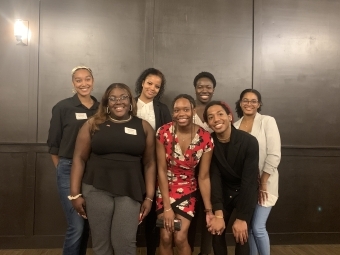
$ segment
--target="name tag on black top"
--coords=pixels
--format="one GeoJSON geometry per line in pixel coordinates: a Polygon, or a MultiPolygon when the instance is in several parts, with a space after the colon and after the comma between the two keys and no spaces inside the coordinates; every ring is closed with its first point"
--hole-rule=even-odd
{"type": "Polygon", "coordinates": [[[125,133],[128,134],[133,135],[137,135],[137,133],[136,129],[129,128],[125,127],[125,133]]]}
{"type": "Polygon", "coordinates": [[[75,113],[77,121],[78,120],[87,119],[87,114],[85,113],[75,113]]]}

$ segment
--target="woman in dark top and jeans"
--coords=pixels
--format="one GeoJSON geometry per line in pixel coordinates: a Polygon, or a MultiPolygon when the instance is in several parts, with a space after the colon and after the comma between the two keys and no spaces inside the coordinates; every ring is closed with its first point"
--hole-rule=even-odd
{"type": "MultiPolygon", "coordinates": [[[[168,107],[159,100],[164,93],[166,80],[162,72],[154,68],[148,68],[142,72],[136,82],[135,91],[138,96],[136,97],[137,105],[137,116],[142,119],[146,120],[156,130],[163,125],[172,121],[171,115],[168,107]]],[[[156,228],[156,221],[157,217],[156,212],[156,207],[155,196],[153,199],[152,208],[145,220],[145,234],[147,250],[147,255],[155,255],[159,242],[159,228],[156,228]]]]}
{"type": "Polygon", "coordinates": [[[72,70],[72,77],[74,96],[63,100],[59,102],[53,107],[48,139],[49,153],[51,154],[52,160],[57,171],[57,182],[58,190],[61,202],[67,221],[68,226],[64,241],[63,252],[64,255],[86,254],[88,235],[88,230],[87,221],[84,228],[84,221],[72,207],[71,201],[66,197],[70,194],[70,174],[72,163],[72,159],[77,135],[80,128],[88,118],[92,116],[97,110],[99,104],[95,98],[91,96],[94,81],[92,72],[90,68],[83,66],[78,66],[72,70]]]}
{"type": "Polygon", "coordinates": [[[70,198],[76,211],[84,217],[88,217],[92,236],[93,250],[98,255],[127,255],[136,255],[136,234],[138,225],[150,211],[152,205],[155,188],[156,169],[155,156],[155,133],[148,122],[136,117],[136,104],[131,94],[129,87],[120,83],[114,83],[108,87],[103,96],[98,112],[88,121],[82,127],[77,138],[71,174],[71,189],[70,198]],[[144,178],[141,171],[144,170],[144,178]]]}

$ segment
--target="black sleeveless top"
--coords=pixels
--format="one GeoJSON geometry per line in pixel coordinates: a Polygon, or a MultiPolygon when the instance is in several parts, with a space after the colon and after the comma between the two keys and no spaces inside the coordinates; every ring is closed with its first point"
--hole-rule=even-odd
{"type": "Polygon", "coordinates": [[[137,201],[142,202],[145,191],[145,185],[142,173],[142,165],[141,161],[146,145],[146,137],[142,123],[142,120],[137,117],[133,116],[131,120],[125,123],[115,123],[109,120],[99,125],[99,130],[93,134],[91,142],[91,148],[92,152],[87,162],[83,180],[84,183],[92,185],[96,188],[109,192],[116,196],[127,196],[137,201]]]}

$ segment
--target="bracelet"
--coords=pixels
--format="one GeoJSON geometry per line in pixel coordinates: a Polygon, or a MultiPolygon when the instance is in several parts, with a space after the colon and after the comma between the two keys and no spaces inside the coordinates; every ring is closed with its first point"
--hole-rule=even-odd
{"type": "Polygon", "coordinates": [[[70,200],[74,200],[80,197],[81,196],[83,195],[81,194],[77,194],[79,195],[73,196],[69,195],[68,198],[70,200]]]}
{"type": "Polygon", "coordinates": [[[172,210],[171,206],[169,209],[163,211],[166,212],[171,211],[172,210]]]}
{"type": "Polygon", "coordinates": [[[154,201],[150,198],[148,197],[145,197],[145,200],[148,200],[152,202],[154,201]]]}
{"type": "Polygon", "coordinates": [[[215,215],[216,218],[223,219],[224,217],[219,215],[215,215]]]}
{"type": "Polygon", "coordinates": [[[212,209],[205,209],[204,212],[212,212],[212,209]]]}

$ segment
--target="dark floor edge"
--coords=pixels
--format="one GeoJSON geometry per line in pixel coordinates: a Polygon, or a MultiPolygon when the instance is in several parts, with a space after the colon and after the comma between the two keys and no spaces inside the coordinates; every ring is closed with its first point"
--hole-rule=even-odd
{"type": "MultiPolygon", "coordinates": [[[[304,245],[313,244],[340,244],[340,233],[293,233],[289,234],[270,234],[271,245],[299,245],[306,244],[304,245]]],[[[19,237],[6,237],[2,236],[0,239],[0,249],[44,249],[61,248],[63,243],[63,236],[35,236],[30,238],[21,236],[19,237]]],[[[228,245],[234,246],[234,242],[232,234],[227,234],[227,241],[228,245]]],[[[200,235],[198,233],[195,246],[199,246],[200,235]]],[[[143,247],[142,243],[140,247],[143,247]]],[[[89,247],[91,246],[89,243],[89,247]]]]}

